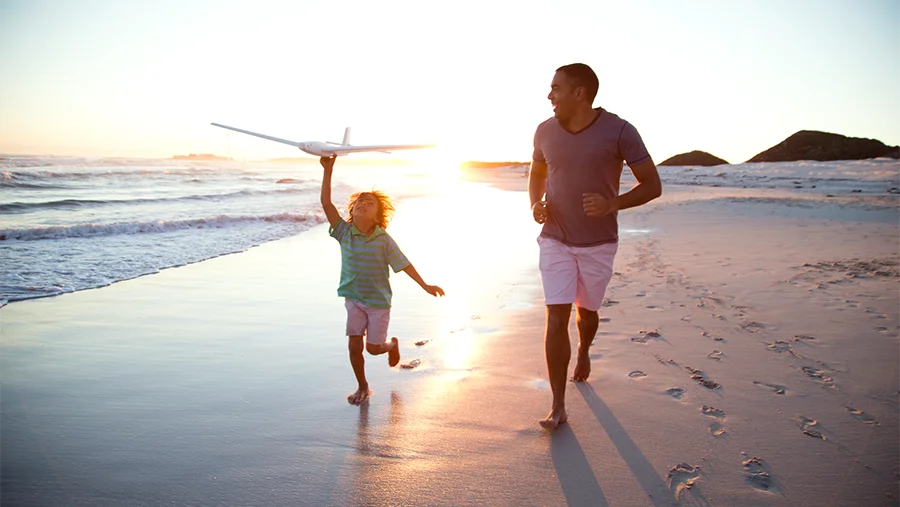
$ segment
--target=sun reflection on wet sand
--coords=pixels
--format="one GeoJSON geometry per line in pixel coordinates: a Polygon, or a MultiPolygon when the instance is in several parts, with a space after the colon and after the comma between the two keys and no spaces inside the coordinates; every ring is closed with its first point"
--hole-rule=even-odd
{"type": "Polygon", "coordinates": [[[445,298],[428,298],[416,284],[404,279],[406,274],[392,275],[395,310],[392,314],[392,331],[401,341],[404,351],[403,362],[421,358],[421,366],[394,371],[401,379],[403,404],[393,395],[389,409],[376,394],[370,407],[360,407],[361,424],[354,469],[357,480],[352,502],[369,505],[428,504],[428,499],[403,496],[421,490],[421,485],[447,479],[432,476],[435,472],[455,469],[464,457],[457,442],[476,437],[487,445],[502,437],[479,422],[476,426],[460,425],[473,401],[467,396],[475,382],[496,381],[483,375],[484,354],[492,337],[502,330],[507,310],[529,299],[537,281],[516,278],[536,264],[538,226],[530,217],[527,194],[460,180],[456,171],[439,181],[424,177],[410,184],[439,189],[425,198],[397,199],[397,213],[388,230],[427,283],[440,285],[446,292],[445,298]],[[444,435],[439,442],[434,440],[436,434],[444,435]]]}

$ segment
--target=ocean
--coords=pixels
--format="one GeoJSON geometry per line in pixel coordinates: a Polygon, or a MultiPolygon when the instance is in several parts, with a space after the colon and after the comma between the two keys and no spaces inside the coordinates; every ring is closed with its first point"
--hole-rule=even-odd
{"type": "MultiPolygon", "coordinates": [[[[167,269],[246,250],[266,242],[300,234],[325,221],[319,202],[321,171],[317,159],[259,162],[160,159],[88,158],[0,155],[0,304],[96,288],[167,269]]],[[[712,167],[660,167],[664,185],[696,186],[765,190],[767,197],[821,201],[896,209],[900,200],[900,161],[887,159],[844,162],[802,162],[742,164],[712,167]]],[[[457,179],[458,169],[386,159],[374,163],[341,158],[336,166],[333,199],[340,209],[352,192],[374,188],[389,189],[396,200],[439,193],[449,179],[457,179]]],[[[626,168],[622,183],[624,192],[635,182],[626,168]]],[[[511,166],[507,173],[524,177],[526,166],[511,166]]]]}

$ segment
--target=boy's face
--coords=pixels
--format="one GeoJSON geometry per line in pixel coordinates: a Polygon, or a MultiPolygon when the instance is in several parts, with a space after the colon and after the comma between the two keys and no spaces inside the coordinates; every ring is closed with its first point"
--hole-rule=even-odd
{"type": "Polygon", "coordinates": [[[354,218],[357,218],[369,220],[373,222],[377,222],[378,212],[378,202],[375,196],[371,194],[362,194],[354,204],[352,210],[354,218]]]}

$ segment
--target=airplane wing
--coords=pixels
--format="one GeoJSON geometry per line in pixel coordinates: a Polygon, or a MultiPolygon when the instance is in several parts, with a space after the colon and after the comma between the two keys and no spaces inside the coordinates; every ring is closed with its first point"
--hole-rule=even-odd
{"type": "Polygon", "coordinates": [[[425,149],[434,147],[436,145],[377,145],[359,146],[351,145],[349,146],[336,146],[327,148],[329,152],[338,155],[360,152],[387,152],[391,150],[425,149]]]}
{"type": "Polygon", "coordinates": [[[283,139],[262,134],[240,129],[216,123],[211,123],[211,125],[235,131],[254,136],[278,142],[290,145],[299,148],[300,143],[298,142],[283,139]]]}

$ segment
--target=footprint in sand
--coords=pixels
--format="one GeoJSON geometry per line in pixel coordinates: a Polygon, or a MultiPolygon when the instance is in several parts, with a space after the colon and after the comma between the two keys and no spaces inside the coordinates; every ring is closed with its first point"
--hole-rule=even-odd
{"type": "Polygon", "coordinates": [[[685,366],[685,369],[691,373],[691,379],[697,381],[701,385],[709,389],[716,389],[721,386],[716,382],[708,378],[703,371],[689,366],[685,366]]]}
{"type": "Polygon", "coordinates": [[[762,324],[756,321],[752,321],[748,323],[741,323],[741,328],[745,331],[753,333],[756,333],[765,328],[766,327],[762,324]]]}
{"type": "Polygon", "coordinates": [[[682,463],[672,468],[669,472],[667,478],[669,489],[674,492],[675,498],[678,501],[682,492],[686,489],[690,489],[699,479],[700,472],[699,467],[695,467],[686,463],[682,463]]]}
{"type": "Polygon", "coordinates": [[[814,438],[826,440],[826,437],[817,429],[818,425],[817,421],[806,417],[801,415],[800,418],[800,426],[802,433],[814,438]]]}
{"type": "Polygon", "coordinates": [[[670,388],[665,391],[665,394],[675,399],[679,400],[684,396],[685,390],[679,387],[670,388]]]}
{"type": "MultiPolygon", "coordinates": [[[[746,482],[755,488],[763,491],[774,492],[778,492],[777,484],[772,475],[770,466],[763,460],[757,457],[751,457],[741,462],[746,476],[746,482]]],[[[743,452],[742,455],[747,456],[743,452]]]]}
{"type": "Polygon", "coordinates": [[[789,342],[782,340],[778,340],[773,343],[767,344],[767,349],[779,353],[787,353],[792,356],[799,358],[804,357],[795,352],[789,342]]]}
{"type": "Polygon", "coordinates": [[[661,334],[656,330],[652,331],[648,331],[640,330],[639,332],[639,336],[633,337],[632,336],[631,341],[639,343],[645,343],[651,338],[660,338],[661,334]]]}
{"type": "Polygon", "coordinates": [[[651,310],[655,310],[660,311],[666,309],[657,305],[648,305],[644,307],[651,310]]]}
{"type": "Polygon", "coordinates": [[[422,340],[415,342],[415,345],[418,346],[422,346],[428,343],[431,340],[425,339],[427,340],[422,340]]]}
{"type": "Polygon", "coordinates": [[[608,299],[604,299],[601,305],[603,307],[607,307],[615,305],[619,303],[618,301],[608,299]]]}
{"type": "Polygon", "coordinates": [[[706,357],[712,360],[719,361],[723,358],[724,355],[722,351],[716,350],[711,351],[706,357]]]}
{"type": "Polygon", "coordinates": [[[421,364],[421,360],[417,359],[413,359],[413,360],[407,362],[400,365],[401,368],[406,369],[413,369],[420,365],[421,364]]]}
{"type": "Polygon", "coordinates": [[[726,434],[723,424],[725,420],[725,412],[719,409],[704,404],[701,408],[701,412],[705,415],[717,419],[710,425],[710,433],[716,437],[720,437],[726,434]]]}
{"type": "Polygon", "coordinates": [[[807,376],[815,380],[824,386],[829,387],[833,387],[833,378],[829,376],[821,369],[816,368],[807,366],[800,368],[807,376]]]}
{"type": "Polygon", "coordinates": [[[808,335],[804,335],[800,334],[802,335],[796,335],[790,340],[795,342],[816,340],[816,338],[812,336],[808,335]]]}
{"type": "Polygon", "coordinates": [[[638,370],[635,370],[628,373],[628,377],[635,379],[642,378],[647,376],[647,374],[642,371],[638,370]]]}
{"type": "Polygon", "coordinates": [[[677,362],[675,360],[671,359],[664,359],[660,356],[657,354],[655,354],[655,357],[659,363],[664,364],[679,366],[677,362]]]}
{"type": "Polygon", "coordinates": [[[862,411],[853,407],[845,406],[845,407],[850,413],[852,417],[866,424],[875,426],[879,425],[875,418],[869,414],[862,411]]]}
{"type": "Polygon", "coordinates": [[[771,384],[757,381],[753,381],[753,384],[762,387],[767,388],[771,390],[776,394],[783,395],[786,393],[786,387],[781,385],[771,384]]]}
{"type": "Polygon", "coordinates": [[[601,317],[600,319],[599,317],[599,322],[603,323],[607,323],[611,321],[611,318],[607,317],[601,317]]]}
{"type": "Polygon", "coordinates": [[[713,339],[715,341],[724,341],[724,339],[718,335],[714,335],[705,330],[701,332],[701,336],[702,336],[713,339]]]}

